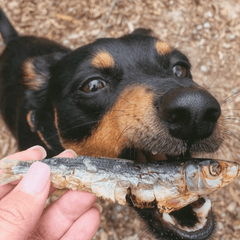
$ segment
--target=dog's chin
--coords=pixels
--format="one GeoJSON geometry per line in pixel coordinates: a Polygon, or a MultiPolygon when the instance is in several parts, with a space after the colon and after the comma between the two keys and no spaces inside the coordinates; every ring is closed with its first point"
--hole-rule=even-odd
{"type": "MultiPolygon", "coordinates": [[[[133,206],[140,216],[140,217],[144,219],[152,233],[156,239],[167,240],[178,240],[182,239],[187,240],[201,240],[208,239],[212,234],[215,228],[215,223],[213,214],[211,208],[211,201],[207,198],[201,197],[196,201],[186,206],[179,210],[169,213],[160,213],[157,207],[157,205],[150,209],[140,209],[135,207],[130,197],[127,196],[127,200],[130,205],[133,206]]],[[[139,150],[137,156],[136,160],[142,162],[150,162],[158,160],[167,160],[178,159],[182,161],[189,159],[188,156],[186,159],[184,156],[168,157],[161,154],[157,154],[153,152],[149,153],[145,152],[141,154],[139,150]]]]}

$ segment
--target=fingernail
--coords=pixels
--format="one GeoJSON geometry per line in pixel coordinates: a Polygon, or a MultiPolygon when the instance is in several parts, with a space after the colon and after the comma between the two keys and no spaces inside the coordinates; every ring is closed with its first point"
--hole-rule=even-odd
{"type": "Polygon", "coordinates": [[[75,157],[77,157],[77,155],[75,151],[71,149],[66,149],[66,150],[59,154],[58,156],[60,156],[60,157],[64,155],[64,157],[72,157],[72,155],[75,157]]]}
{"type": "Polygon", "coordinates": [[[21,190],[33,195],[37,195],[41,193],[44,189],[49,181],[50,173],[50,167],[45,164],[40,162],[37,162],[33,163],[25,176],[21,182],[21,190]]]}
{"type": "Polygon", "coordinates": [[[36,150],[41,152],[42,156],[41,160],[42,159],[44,159],[47,155],[46,151],[42,146],[38,145],[34,146],[26,150],[36,150]]]}
{"type": "Polygon", "coordinates": [[[103,208],[99,203],[95,203],[95,208],[96,206],[99,210],[101,214],[103,210],[103,208]]]}

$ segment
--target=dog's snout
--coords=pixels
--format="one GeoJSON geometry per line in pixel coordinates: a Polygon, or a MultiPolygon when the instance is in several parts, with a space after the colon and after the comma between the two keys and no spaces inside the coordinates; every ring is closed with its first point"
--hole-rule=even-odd
{"type": "Polygon", "coordinates": [[[184,140],[188,141],[192,141],[209,137],[213,132],[216,126],[217,121],[221,113],[220,106],[218,102],[211,94],[206,91],[202,89],[184,88],[180,88],[172,91],[164,96],[161,101],[161,116],[163,120],[166,124],[168,129],[171,136],[184,140]]]}

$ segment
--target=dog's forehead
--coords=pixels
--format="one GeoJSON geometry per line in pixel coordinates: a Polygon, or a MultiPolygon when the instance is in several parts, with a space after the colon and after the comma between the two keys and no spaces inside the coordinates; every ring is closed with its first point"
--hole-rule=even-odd
{"type": "Polygon", "coordinates": [[[123,84],[131,79],[132,82],[145,82],[147,78],[151,77],[153,83],[154,78],[157,82],[161,78],[172,77],[172,67],[180,61],[190,68],[190,64],[186,56],[177,50],[173,48],[167,43],[151,36],[147,36],[140,34],[130,34],[119,38],[107,38],[99,39],[92,43],[79,48],[69,54],[61,60],[59,64],[56,65],[58,69],[57,73],[60,77],[64,86],[80,83],[81,84],[87,79],[99,76],[109,78],[117,84],[120,80],[122,85],[123,84]],[[67,65],[68,71],[65,71],[67,65]]]}
{"type": "MultiPolygon", "coordinates": [[[[84,56],[83,62],[87,63],[96,68],[102,69],[105,68],[121,67],[136,66],[141,62],[145,64],[148,63],[154,63],[155,59],[161,57],[165,59],[167,55],[171,54],[173,50],[168,43],[162,41],[150,36],[146,36],[141,34],[130,34],[123,37],[115,39],[116,38],[109,38],[99,39],[92,43],[77,50],[79,57],[84,56]]],[[[82,64],[82,62],[79,63],[82,64]]]]}

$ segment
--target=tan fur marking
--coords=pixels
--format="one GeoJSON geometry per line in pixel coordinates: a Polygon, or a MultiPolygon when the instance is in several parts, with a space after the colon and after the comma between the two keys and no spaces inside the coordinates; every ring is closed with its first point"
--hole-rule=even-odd
{"type": "Polygon", "coordinates": [[[100,51],[96,54],[94,56],[92,60],[91,59],[91,63],[94,67],[102,69],[100,68],[113,68],[115,65],[115,61],[113,57],[110,53],[105,50],[102,50],[100,51]]]}
{"type": "Polygon", "coordinates": [[[164,42],[160,41],[157,41],[155,45],[156,51],[157,49],[158,54],[163,56],[169,54],[172,50],[168,44],[164,42]]]}
{"type": "Polygon", "coordinates": [[[123,149],[132,146],[133,142],[135,147],[141,147],[141,145],[136,139],[134,140],[136,131],[140,130],[145,125],[142,121],[148,122],[152,115],[151,111],[154,107],[152,102],[154,97],[152,92],[148,92],[145,86],[130,86],[125,89],[119,97],[117,102],[109,112],[107,112],[98,126],[92,133],[90,137],[81,142],[63,139],[59,130],[57,110],[55,108],[55,124],[57,127],[59,134],[61,143],[64,148],[71,148],[79,155],[83,155],[97,157],[106,156],[104,157],[117,158],[123,149]]]}
{"type": "Polygon", "coordinates": [[[52,148],[45,139],[40,131],[38,129],[37,133],[39,137],[46,146],[50,149],[52,149],[52,148]]]}
{"type": "Polygon", "coordinates": [[[31,59],[27,60],[23,63],[23,81],[26,87],[31,90],[35,91],[39,90],[44,83],[45,83],[46,79],[47,78],[43,75],[37,74],[35,70],[35,67],[31,59]]]}
{"type": "Polygon", "coordinates": [[[27,120],[28,124],[31,129],[32,132],[34,130],[34,126],[31,120],[31,117],[32,111],[29,111],[26,118],[27,118],[27,120]]]}
{"type": "MultiPolygon", "coordinates": [[[[31,117],[32,111],[29,111],[26,118],[27,118],[27,120],[28,124],[31,129],[32,132],[34,130],[34,126],[32,122],[31,121],[31,117]]],[[[38,131],[40,130],[36,131],[39,137],[46,146],[50,149],[52,149],[52,148],[45,139],[40,131],[38,131]]]]}

